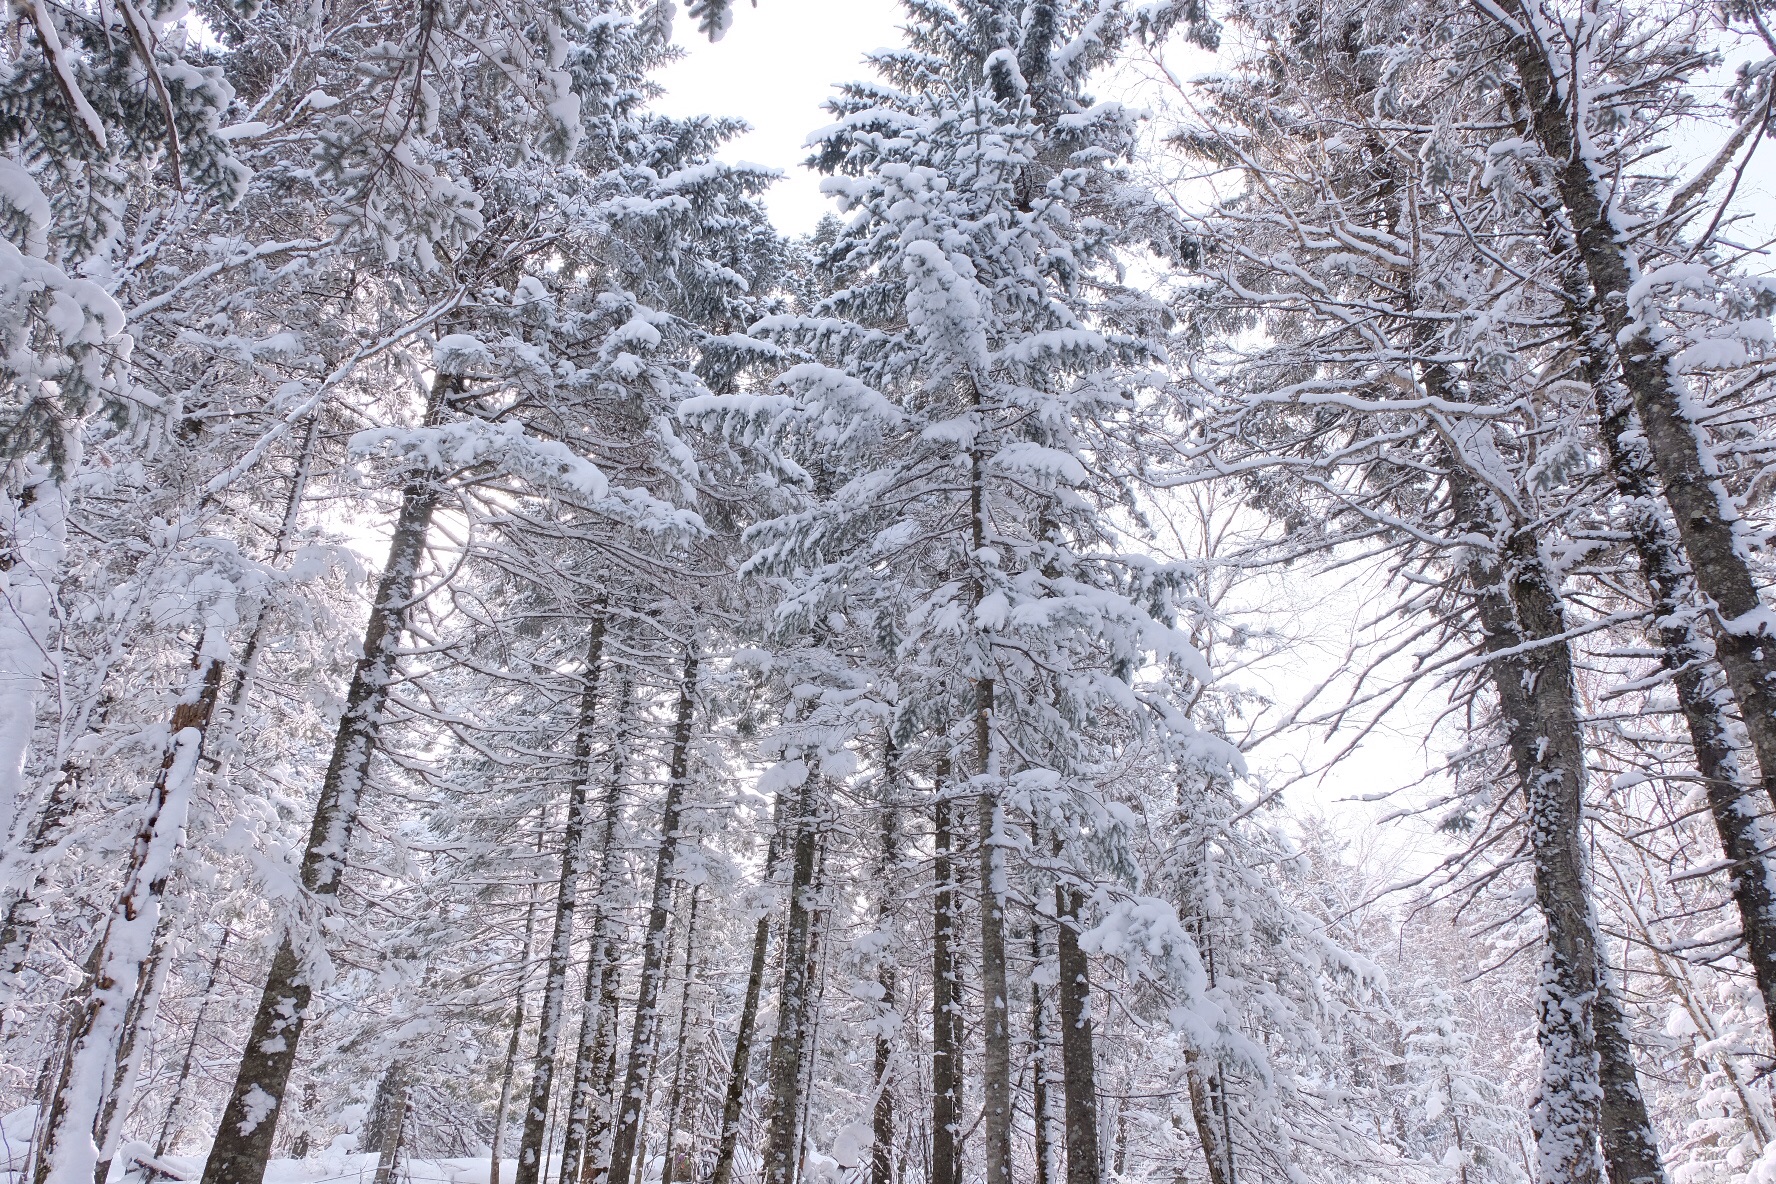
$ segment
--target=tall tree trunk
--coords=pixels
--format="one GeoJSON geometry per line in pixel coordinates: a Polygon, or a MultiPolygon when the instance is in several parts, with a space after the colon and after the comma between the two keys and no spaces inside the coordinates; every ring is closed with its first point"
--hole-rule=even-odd
{"type": "Polygon", "coordinates": [[[1606,1167],[1611,1184],[1669,1184],[1656,1135],[1638,1082],[1630,1031],[1619,1001],[1619,992],[1608,964],[1600,962],[1598,973],[1599,987],[1594,1012],[1597,1034],[1602,1092],[1602,1142],[1606,1167]]]}
{"type": "Polygon", "coordinates": [[[1236,1184],[1224,1082],[1219,1068],[1195,1050],[1185,1050],[1185,1069],[1187,1089],[1193,1119],[1207,1168],[1209,1184],[1236,1184]]]}
{"type": "MultiPolygon", "coordinates": [[[[665,1027],[657,1018],[653,1028],[653,1038],[647,1061],[647,1072],[640,1084],[638,1096],[642,1099],[635,1143],[635,1184],[642,1184],[647,1175],[649,1122],[654,1116],[653,1105],[656,1076],[659,1068],[665,1027]]],[[[675,881],[668,909],[668,927],[664,939],[665,959],[661,977],[660,994],[665,994],[670,985],[671,951],[675,943],[681,914],[678,903],[683,893],[683,883],[675,881]]]]}
{"type": "Polygon", "coordinates": [[[163,908],[147,964],[138,979],[137,988],[125,1017],[116,1055],[111,1082],[94,1129],[94,1138],[99,1152],[94,1174],[95,1184],[104,1184],[108,1180],[142,1059],[158,1019],[159,1005],[171,961],[174,908],[163,908]]]}
{"type": "Polygon", "coordinates": [[[168,742],[132,846],[122,887],[95,952],[92,987],[75,1020],[62,1082],[51,1102],[37,1165],[37,1184],[91,1184],[101,1153],[93,1134],[102,1124],[103,1098],[116,1082],[118,1053],[136,997],[145,960],[151,955],[175,854],[183,838],[203,737],[219,690],[223,664],[220,639],[207,629],[193,657],[194,685],[173,712],[168,742]]]}
{"type": "Polygon", "coordinates": [[[682,1176],[678,1173],[674,1147],[683,1096],[684,1076],[693,982],[692,964],[695,948],[701,884],[693,888],[686,924],[684,970],[679,1021],[675,1045],[673,1073],[668,1093],[666,1131],[663,1146],[663,1162],[661,1184],[674,1184],[674,1180],[688,1178],[688,1172],[682,1176]]]}
{"type": "Polygon", "coordinates": [[[541,1005],[538,1037],[534,1055],[532,1077],[515,1174],[515,1184],[536,1184],[545,1167],[545,1136],[565,1013],[567,977],[572,953],[580,881],[585,873],[588,794],[606,626],[605,618],[599,614],[590,623],[584,679],[576,727],[572,786],[568,802],[553,930],[541,1005]]]}
{"type": "Polygon", "coordinates": [[[1127,1118],[1128,1100],[1125,1096],[1117,1099],[1115,1129],[1115,1144],[1112,1161],[1112,1174],[1119,1179],[1123,1176],[1126,1170],[1128,1146],[1128,1127],[1127,1118]]]}
{"type": "Polygon", "coordinates": [[[231,930],[224,928],[212,958],[203,997],[192,1023],[173,1090],[154,1144],[153,1154],[157,1159],[165,1156],[175,1143],[181,1124],[180,1114],[196,1060],[196,1048],[216,995],[222,962],[227,945],[233,935],[231,930]]]}
{"type": "MultiPolygon", "coordinates": [[[[560,1184],[569,1184],[580,1179],[592,1126],[593,1088],[595,1073],[594,1047],[600,1023],[600,968],[602,961],[595,920],[583,975],[580,1026],[567,1104],[559,1180],[560,1184]]],[[[601,848],[605,854],[600,863],[608,863],[610,848],[608,827],[601,848]]]]}
{"type": "Polygon", "coordinates": [[[646,1106],[646,1089],[652,1073],[660,989],[665,975],[666,938],[679,835],[680,809],[688,775],[688,753],[692,731],[698,663],[696,651],[687,647],[671,755],[668,786],[655,865],[653,891],[631,1045],[622,1093],[619,1098],[609,1173],[612,1184],[628,1184],[633,1171],[642,1116],[646,1106]]]}
{"type": "MultiPolygon", "coordinates": [[[[602,801],[597,886],[583,988],[581,1024],[569,1102],[560,1178],[561,1184],[572,1184],[580,1179],[595,1142],[593,1114],[597,1070],[604,1058],[604,1046],[598,1038],[610,1028],[605,1015],[608,966],[616,959],[616,939],[610,921],[611,908],[609,898],[617,857],[615,838],[620,806],[623,737],[619,735],[613,747],[613,760],[602,801]]],[[[627,718],[630,684],[625,678],[619,697],[619,726],[627,718]]]]}
{"type": "MultiPolygon", "coordinates": [[[[876,1096],[873,1110],[871,1184],[892,1184],[894,1139],[893,1054],[892,1034],[895,1029],[889,1019],[894,1015],[896,981],[892,948],[883,947],[877,954],[877,978],[881,991],[882,1023],[875,1037],[874,1077],[876,1096]]],[[[893,902],[897,891],[900,851],[897,753],[891,736],[885,744],[880,829],[880,850],[876,890],[878,894],[878,930],[884,941],[891,932],[893,921],[893,902]]]]}
{"type": "Polygon", "coordinates": [[[977,796],[980,892],[982,1011],[982,1124],[986,1165],[986,1184],[1011,1184],[1011,1040],[1007,981],[1005,931],[1006,873],[1003,851],[1003,811],[996,788],[997,760],[992,750],[991,719],[994,683],[983,679],[976,689],[982,698],[977,719],[977,760],[989,789],[977,796]]]}
{"type": "MultiPolygon", "coordinates": [[[[303,890],[324,910],[337,894],[379,736],[382,715],[397,669],[399,652],[440,487],[433,474],[421,472],[406,480],[384,571],[376,593],[303,854],[300,877],[303,890]]],[[[261,1184],[272,1149],[278,1113],[296,1057],[312,992],[306,947],[322,939],[319,930],[300,936],[304,952],[298,953],[298,935],[287,931],[273,959],[202,1178],[202,1184],[261,1184]]],[[[423,423],[431,427],[441,422],[449,397],[463,388],[461,376],[440,374],[434,382],[423,423]]]]}
{"type": "MultiPolygon", "coordinates": [[[[982,1127],[987,1184],[1011,1184],[1011,1054],[1004,918],[1007,889],[1003,856],[1003,815],[998,789],[999,762],[994,742],[996,683],[990,672],[992,645],[983,638],[980,671],[975,682],[975,759],[981,787],[977,800],[980,890],[982,1009],[982,1127]]],[[[975,555],[984,554],[988,543],[984,452],[978,447],[971,452],[971,539],[975,555]]],[[[975,577],[975,604],[986,594],[985,574],[975,577]]],[[[979,385],[974,384],[974,404],[978,413],[981,403],[979,385]]]]}
{"type": "Polygon", "coordinates": [[[1067,1184],[1098,1184],[1102,1177],[1095,1078],[1095,1055],[1090,1000],[1089,965],[1078,939],[1083,896],[1075,887],[1057,883],[1056,891],[1059,998],[1063,1074],[1067,1184]]]}
{"type": "MultiPolygon", "coordinates": [[[[1034,1147],[1034,1184],[1051,1184],[1053,1155],[1049,1095],[1048,1055],[1045,1013],[1046,999],[1040,987],[1032,981],[1030,998],[1031,1065],[1032,1069],[1032,1108],[1034,1147]]],[[[1039,916],[1033,911],[1030,918],[1030,952],[1033,970],[1041,967],[1044,953],[1039,916]]],[[[1032,831],[1032,843],[1037,842],[1037,834],[1032,831]]]]}
{"type": "Polygon", "coordinates": [[[796,1092],[800,1100],[796,1140],[796,1145],[804,1160],[791,1184],[799,1184],[801,1166],[805,1166],[805,1156],[819,1047],[819,1033],[829,965],[825,958],[825,944],[830,937],[831,909],[827,906],[827,846],[824,825],[817,834],[817,854],[815,874],[808,894],[811,912],[806,981],[809,986],[809,998],[799,1031],[795,1053],[796,1063],[801,1066],[801,1079],[796,1092]]]}
{"type": "MultiPolygon", "coordinates": [[[[747,985],[736,1029],[734,1053],[722,1108],[716,1160],[710,1184],[732,1184],[735,1158],[746,1090],[748,1084],[753,1043],[768,954],[771,913],[767,908],[756,921],[747,985]]],[[[764,878],[767,883],[774,877],[781,848],[784,798],[780,792],[774,801],[772,828],[765,859],[764,878]]]]}
{"type": "Polygon", "coordinates": [[[404,1129],[410,1083],[409,1065],[402,1061],[396,1061],[386,1073],[381,1084],[378,1098],[381,1120],[376,1131],[377,1164],[372,1184],[392,1184],[394,1172],[404,1129]]]}
{"type": "Polygon", "coordinates": [[[798,1137],[801,1070],[800,1056],[804,1042],[810,989],[809,960],[814,902],[811,898],[820,820],[817,816],[816,774],[810,769],[800,789],[793,825],[794,834],[778,1008],[778,1025],[770,1047],[767,1064],[766,1143],[764,1169],[765,1184],[791,1184],[799,1168],[800,1152],[798,1137]]]}
{"type": "MultiPolygon", "coordinates": [[[[1220,1064],[1193,1048],[1185,1047],[1184,1063],[1187,1091],[1194,1123],[1208,1172],[1208,1184],[1236,1184],[1237,1174],[1235,1169],[1230,1110],[1226,1079],[1220,1064]]],[[[1202,957],[1208,986],[1212,991],[1216,986],[1215,950],[1200,907],[1195,910],[1195,940],[1202,957]]],[[[1183,808],[1182,788],[1178,804],[1183,808]]]]}
{"type": "MultiPolygon", "coordinates": [[[[612,895],[616,885],[616,851],[614,837],[601,864],[588,973],[596,975],[598,983],[597,1021],[588,1058],[593,1077],[591,1096],[595,1100],[582,1153],[579,1179],[586,1184],[596,1184],[604,1179],[609,1167],[609,1139],[614,1131],[616,1115],[615,1081],[620,1003],[620,934],[612,895]]],[[[626,746],[632,699],[633,684],[626,676],[621,685],[618,715],[623,727],[613,746],[608,802],[615,808],[621,797],[626,767],[626,746]]],[[[611,818],[613,828],[618,820],[614,812],[611,818]]]]}
{"type": "Polygon", "coordinates": [[[489,1184],[499,1184],[504,1144],[504,1133],[509,1117],[524,1020],[524,983],[521,979],[509,1029],[504,1071],[489,1152],[489,1184]]]}
{"type": "Polygon", "coordinates": [[[933,805],[934,869],[932,1063],[932,1143],[931,1184],[961,1184],[960,1142],[962,1063],[962,1003],[957,941],[958,893],[952,856],[954,838],[949,797],[952,778],[948,758],[940,758],[933,805]]]}
{"type": "MultiPolygon", "coordinates": [[[[489,1184],[500,1184],[500,1179],[505,1137],[524,1026],[525,1009],[538,903],[534,881],[527,895],[518,981],[509,1033],[501,1088],[489,1150],[489,1184]]],[[[536,847],[539,857],[544,851],[546,824],[544,817],[539,816],[536,847]]]]}
{"type": "Polygon", "coordinates": [[[1546,930],[1544,968],[1537,1003],[1543,1069],[1535,1116],[1540,1178],[1553,1184],[1596,1184],[1600,1177],[1596,1147],[1603,1138],[1613,1184],[1642,1179],[1663,1180],[1662,1169],[1647,1176],[1631,1158],[1636,1145],[1652,1146],[1637,1088],[1623,1092],[1635,1079],[1620,1023],[1598,1024],[1597,1000],[1608,985],[1603,979],[1582,836],[1584,744],[1576,709],[1570,650],[1566,644],[1530,644],[1563,635],[1563,607],[1529,532],[1500,522],[1490,499],[1458,460],[1448,475],[1452,503],[1464,534],[1506,538],[1498,554],[1470,545],[1466,573],[1487,653],[1498,655],[1490,670],[1526,808],[1537,902],[1546,930]],[[1644,1135],[1628,1134],[1639,1102],[1644,1135]]]}
{"type": "Polygon", "coordinates": [[[1620,225],[1602,195],[1616,185],[1609,164],[1579,150],[1569,78],[1564,88],[1541,34],[1545,23],[1533,6],[1518,0],[1514,6],[1523,25],[1513,40],[1515,62],[1524,90],[1531,133],[1549,159],[1553,183],[1570,222],[1591,291],[1584,310],[1596,327],[1587,344],[1599,355],[1614,348],[1623,380],[1643,429],[1651,466],[1657,473],[1697,585],[1712,604],[1718,623],[1715,648],[1759,763],[1765,790],[1776,801],[1776,638],[1752,572],[1738,544],[1737,511],[1723,485],[1703,427],[1690,415],[1691,393],[1685,380],[1671,369],[1670,348],[1648,323],[1637,320],[1626,297],[1640,274],[1629,227],[1620,225]]]}
{"type": "MultiPolygon", "coordinates": [[[[1671,674],[1722,849],[1729,862],[1729,885],[1741,918],[1749,956],[1772,1034],[1776,1036],[1776,880],[1769,859],[1776,837],[1761,816],[1754,788],[1741,766],[1707,639],[1701,635],[1694,578],[1684,559],[1681,541],[1662,511],[1653,468],[1629,393],[1613,373],[1614,346],[1595,326],[1596,317],[1574,325],[1574,335],[1585,350],[1581,367],[1593,394],[1616,488],[1627,503],[1629,532],[1643,580],[1649,592],[1664,666],[1671,674]]],[[[1568,286],[1578,308],[1587,290],[1579,276],[1568,286]]]]}

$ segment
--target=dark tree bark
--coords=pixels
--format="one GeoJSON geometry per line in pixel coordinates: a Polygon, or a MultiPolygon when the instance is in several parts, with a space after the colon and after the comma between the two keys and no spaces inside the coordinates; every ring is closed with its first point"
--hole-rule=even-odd
{"type": "MultiPolygon", "coordinates": [[[[489,1184],[500,1184],[501,1170],[505,1138],[524,1027],[526,994],[528,990],[531,957],[533,952],[538,901],[534,883],[529,891],[526,904],[518,982],[509,1030],[506,1054],[489,1153],[489,1184]]],[[[538,818],[536,850],[539,856],[544,853],[546,825],[543,817],[538,818]]]]}
{"type": "Polygon", "coordinates": [[[953,836],[950,800],[951,773],[947,759],[940,761],[933,805],[935,887],[933,928],[932,1105],[932,1143],[931,1184],[961,1184],[960,1142],[962,1061],[962,1006],[957,946],[958,892],[952,860],[953,836]]]}
{"type": "MultiPolygon", "coordinates": [[[[1626,298],[1637,274],[1629,229],[1618,225],[1601,195],[1616,184],[1605,162],[1594,162],[1577,149],[1573,106],[1557,81],[1559,74],[1550,58],[1554,50],[1529,32],[1518,31],[1511,42],[1531,133],[1548,159],[1553,186],[1566,213],[1590,289],[1583,309],[1596,328],[1587,341],[1593,352],[1616,351],[1622,381],[1642,426],[1650,465],[1657,474],[1697,586],[1712,603],[1717,622],[1715,648],[1758,760],[1766,793],[1776,802],[1776,646],[1754,575],[1734,539],[1736,512],[1714,471],[1704,428],[1690,416],[1687,384],[1669,368],[1669,349],[1634,320],[1626,298]]],[[[1532,9],[1520,1],[1513,5],[1528,31],[1539,27],[1532,9]]]]}
{"type": "Polygon", "coordinates": [[[1235,1184],[1235,1179],[1230,1124],[1224,1081],[1219,1068],[1194,1050],[1185,1052],[1185,1072],[1192,1117],[1203,1152],[1210,1184],[1235,1184]]]}
{"type": "MultiPolygon", "coordinates": [[[[597,888],[593,909],[592,933],[585,969],[582,1002],[582,1015],[566,1124],[560,1180],[564,1184],[580,1180],[597,1141],[593,1113],[598,1072],[610,1040],[599,1038],[614,1028],[614,1001],[606,998],[607,978],[617,952],[609,898],[616,868],[616,828],[620,812],[623,737],[618,737],[601,807],[597,888]]],[[[625,679],[620,695],[620,715],[626,718],[631,685],[625,679]]]]}
{"type": "Polygon", "coordinates": [[[820,824],[816,774],[811,768],[798,793],[791,848],[791,876],[783,944],[783,970],[779,989],[778,1024],[767,1057],[766,1145],[764,1171],[766,1184],[791,1184],[799,1169],[800,1153],[798,1142],[800,1108],[801,1054],[804,1047],[811,985],[810,964],[814,902],[812,896],[820,824]]]}
{"type": "Polygon", "coordinates": [[[1656,1135],[1638,1082],[1629,1027],[1619,1004],[1619,993],[1608,965],[1600,962],[1595,1013],[1602,1091],[1602,1146],[1610,1184],[1668,1184],[1656,1135]]]}
{"type": "MultiPolygon", "coordinates": [[[[1186,1046],[1184,1064],[1187,1090],[1193,1121],[1204,1156],[1209,1184],[1236,1184],[1236,1178],[1230,1107],[1226,1080],[1220,1064],[1195,1049],[1186,1046]]],[[[1202,913],[1197,910],[1194,920],[1194,936],[1203,961],[1208,984],[1212,990],[1216,984],[1215,950],[1202,913]]],[[[1184,802],[1180,791],[1180,810],[1184,802]]]]}
{"type": "MultiPolygon", "coordinates": [[[[893,901],[897,888],[900,848],[898,809],[898,773],[895,748],[891,737],[885,746],[880,828],[880,850],[877,881],[879,931],[886,933],[893,922],[893,901]]],[[[871,1184],[892,1184],[894,1139],[893,1046],[888,1030],[879,1030],[875,1038],[874,1075],[876,1095],[872,1118],[871,1184]]],[[[877,981],[882,990],[880,1002],[885,1018],[894,1013],[896,981],[892,951],[884,949],[877,954],[877,981]]]]}
{"type": "Polygon", "coordinates": [[[672,1080],[668,1091],[666,1131],[663,1146],[663,1162],[661,1184],[671,1184],[689,1177],[689,1163],[680,1163],[674,1146],[683,1098],[685,1064],[688,1042],[693,982],[693,955],[695,951],[698,914],[701,894],[699,885],[693,889],[686,924],[684,967],[672,1080]]]}
{"type": "MultiPolygon", "coordinates": [[[[747,984],[736,1029],[735,1044],[728,1083],[724,1095],[718,1139],[717,1156],[710,1184],[732,1184],[735,1157],[746,1089],[748,1084],[753,1044],[768,955],[771,915],[767,910],[756,922],[747,984]]],[[[772,829],[765,860],[764,879],[768,882],[773,878],[781,849],[784,798],[779,793],[774,801],[772,829]]]]}
{"type": "Polygon", "coordinates": [[[579,886],[585,870],[588,817],[587,798],[592,778],[591,765],[606,625],[603,615],[594,618],[589,629],[585,672],[575,734],[573,777],[567,809],[553,929],[539,1017],[540,1021],[525,1120],[515,1172],[515,1184],[536,1184],[543,1171],[546,1151],[545,1138],[565,1011],[567,978],[577,915],[579,886]]]}
{"type": "MultiPolygon", "coordinates": [[[[1005,923],[1006,873],[1001,842],[1003,815],[996,788],[977,796],[980,889],[982,1009],[982,1076],[983,1110],[981,1125],[985,1144],[986,1184],[1011,1184],[1011,1040],[1006,965],[1005,923]]],[[[991,718],[994,687],[992,680],[981,680],[976,691],[984,697],[977,718],[977,759],[983,774],[991,780],[996,762],[992,757],[991,718]]]]}
{"type": "Polygon", "coordinates": [[[381,1120],[374,1134],[377,1164],[372,1184],[392,1184],[404,1128],[410,1084],[409,1069],[405,1062],[397,1061],[386,1072],[379,1088],[378,1106],[381,1120]]]}
{"type": "MultiPolygon", "coordinates": [[[[1776,897],[1768,854],[1776,843],[1761,815],[1754,787],[1740,764],[1711,647],[1701,631],[1698,593],[1675,529],[1662,510],[1654,469],[1628,393],[1613,371],[1614,347],[1592,316],[1574,324],[1574,336],[1584,349],[1582,372],[1593,394],[1616,488],[1626,502],[1630,538],[1650,599],[1663,665],[1671,674],[1719,840],[1729,864],[1729,885],[1740,915],[1748,954],[1772,1032],[1776,1035],[1776,897]]],[[[1589,289],[1576,275],[1568,286],[1577,309],[1589,289]]],[[[1552,228],[1557,238],[1565,234],[1558,226],[1552,228]]]]}
{"type": "MultiPolygon", "coordinates": [[[[806,979],[808,986],[808,1001],[797,1038],[796,1063],[801,1066],[801,1080],[798,1087],[799,1105],[796,1145],[801,1151],[806,1149],[817,1059],[815,1054],[819,1047],[819,1030],[826,985],[826,968],[823,945],[829,934],[830,908],[826,907],[826,859],[828,851],[824,832],[826,819],[823,815],[821,831],[817,832],[815,873],[808,895],[811,913],[806,979]]],[[[792,1178],[792,1184],[800,1181],[800,1167],[792,1178]]]]}
{"type": "Polygon", "coordinates": [[[587,972],[597,983],[596,1022],[586,1057],[592,1077],[590,1095],[592,1103],[577,1179],[587,1184],[603,1181],[609,1165],[608,1141],[615,1125],[615,1079],[620,1001],[620,930],[611,897],[616,887],[617,853],[615,838],[626,769],[627,730],[631,725],[633,683],[626,676],[620,686],[618,716],[623,726],[613,746],[607,802],[612,830],[601,860],[587,972]]]}
{"type": "Polygon", "coordinates": [[[1097,1184],[1103,1176],[1099,1145],[1093,1028],[1090,1005],[1089,964],[1078,940],[1083,895],[1072,885],[1056,884],[1057,940],[1059,959],[1059,1011],[1061,1032],[1067,1184],[1097,1184]]]}
{"type": "Polygon", "coordinates": [[[1612,1184],[1664,1180],[1656,1143],[1636,1081],[1630,1048],[1613,1001],[1598,1002],[1608,991],[1592,909],[1583,839],[1584,739],[1577,711],[1569,645],[1548,640],[1564,635],[1564,613],[1557,588],[1542,561],[1532,531],[1505,523],[1494,501],[1458,461],[1448,474],[1452,504],[1464,533],[1503,540],[1496,553],[1478,545],[1467,548],[1467,576],[1486,652],[1497,655],[1490,670],[1526,810],[1537,902],[1546,930],[1544,969],[1536,1006],[1544,1069],[1534,1122],[1543,1178],[1585,1184],[1599,1181],[1597,1146],[1601,1138],[1612,1184]]]}
{"type": "Polygon", "coordinates": [[[699,659],[694,649],[686,649],[670,762],[668,785],[655,864],[653,890],[633,1032],[622,1094],[616,1100],[617,1115],[608,1177],[617,1184],[628,1184],[635,1162],[648,1082],[651,1078],[656,1045],[659,995],[665,973],[667,933],[679,835],[680,809],[686,785],[699,659]]]}
{"type": "MultiPolygon", "coordinates": [[[[420,472],[406,480],[384,570],[373,604],[304,850],[300,874],[302,889],[322,910],[330,906],[338,890],[378,740],[383,711],[397,670],[401,636],[405,631],[431,520],[442,491],[432,474],[420,472]]],[[[205,1169],[201,1184],[261,1184],[271,1154],[278,1115],[308,1016],[312,985],[308,977],[309,958],[297,948],[322,940],[319,932],[286,933],[273,959],[205,1169]]],[[[430,427],[440,422],[450,395],[461,391],[461,376],[440,374],[434,383],[424,421],[430,427]]]]}
{"type": "MultiPolygon", "coordinates": [[[[977,798],[980,889],[982,1012],[982,1112],[980,1123],[984,1145],[985,1184],[1011,1184],[1011,1057],[1004,918],[1007,888],[1000,839],[1003,821],[997,783],[999,768],[994,743],[994,715],[997,687],[990,671],[990,643],[982,646],[983,669],[974,681],[975,764],[981,790],[977,798]]],[[[985,467],[986,455],[978,446],[970,453],[970,517],[972,549],[977,556],[985,553],[988,540],[985,467]]],[[[977,606],[986,593],[985,573],[975,576],[974,597],[977,606]]],[[[973,402],[977,412],[982,404],[979,386],[973,386],[973,402]]]]}
{"type": "MultiPolygon", "coordinates": [[[[1034,1184],[1050,1184],[1053,1157],[1049,1095],[1048,1054],[1046,1024],[1046,999],[1040,987],[1032,983],[1030,995],[1030,1012],[1033,1134],[1034,1140],[1034,1184]]],[[[1044,954],[1041,923],[1038,915],[1033,912],[1030,918],[1030,954],[1033,968],[1042,966],[1044,954]]],[[[1032,843],[1037,840],[1033,832],[1032,843]]]]}

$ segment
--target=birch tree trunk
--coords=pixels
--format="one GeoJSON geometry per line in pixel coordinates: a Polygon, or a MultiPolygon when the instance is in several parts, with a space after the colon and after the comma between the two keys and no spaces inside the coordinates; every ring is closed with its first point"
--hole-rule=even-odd
{"type": "MultiPolygon", "coordinates": [[[[376,593],[303,854],[300,885],[316,907],[328,907],[337,894],[379,736],[382,714],[397,670],[400,642],[406,626],[431,520],[442,491],[430,473],[416,473],[403,484],[401,508],[391,537],[388,559],[376,593]]],[[[319,931],[302,935],[303,952],[298,952],[297,935],[287,931],[272,961],[201,1184],[261,1184],[271,1153],[277,1118],[305,1025],[313,984],[309,981],[307,946],[321,938],[319,931]]],[[[429,427],[440,423],[450,395],[462,391],[461,376],[440,374],[433,385],[424,421],[429,427]]]]}
{"type": "Polygon", "coordinates": [[[816,774],[811,770],[800,788],[794,817],[787,919],[784,927],[782,980],[779,987],[778,1025],[769,1050],[767,1065],[766,1143],[764,1168],[766,1184],[790,1184],[799,1168],[798,1132],[801,1073],[800,1056],[807,1019],[813,911],[812,890],[817,851],[816,774]]]}
{"type": "Polygon", "coordinates": [[[1631,228],[1621,224],[1602,195],[1614,188],[1610,163],[1594,161],[1579,148],[1571,89],[1578,81],[1562,78],[1549,57],[1554,51],[1540,36],[1542,20],[1530,4],[1517,0],[1513,7],[1522,24],[1512,35],[1515,64],[1524,90],[1531,133],[1550,162],[1553,183],[1569,220],[1590,288],[1584,311],[1597,327],[1588,345],[1615,349],[1624,385],[1643,429],[1650,465],[1657,474],[1696,583],[1711,604],[1718,623],[1715,648],[1758,760],[1765,790],[1776,802],[1776,640],[1755,580],[1739,544],[1736,508],[1721,482],[1704,427],[1690,416],[1691,395],[1684,378],[1671,369],[1669,350],[1650,325],[1637,319],[1626,298],[1641,269],[1631,247],[1631,228]]]}
{"type": "Polygon", "coordinates": [[[658,999],[665,974],[666,939],[677,849],[680,810],[688,773],[688,757],[694,710],[699,657],[694,649],[686,649],[670,762],[668,786],[656,859],[652,897],[631,1045],[622,1093],[616,1100],[617,1115],[608,1177],[616,1184],[629,1184],[635,1161],[648,1083],[651,1079],[658,1023],[658,999]]]}
{"type": "Polygon", "coordinates": [[[585,672],[575,734],[573,781],[568,802],[555,913],[540,1012],[531,1083],[515,1173],[515,1184],[537,1184],[545,1163],[545,1137],[565,1009],[568,968],[572,954],[579,885],[585,870],[588,793],[606,625],[603,615],[593,617],[589,630],[585,672]]]}
{"type": "Polygon", "coordinates": [[[931,1184],[962,1184],[959,1140],[962,1069],[962,1004],[956,942],[958,895],[952,858],[953,836],[950,800],[951,772],[947,758],[939,761],[933,806],[934,866],[932,1065],[932,1145],[931,1184]]]}

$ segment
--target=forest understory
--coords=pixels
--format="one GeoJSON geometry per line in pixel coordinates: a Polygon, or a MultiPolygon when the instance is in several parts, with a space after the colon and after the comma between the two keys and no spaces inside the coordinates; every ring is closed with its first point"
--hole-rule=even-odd
{"type": "Polygon", "coordinates": [[[756,13],[723,0],[227,0],[7,0],[0,85],[0,1184],[1776,1184],[1776,563],[1776,295],[1768,140],[1776,104],[1776,0],[902,0],[901,35],[809,117],[808,159],[835,211],[804,236],[771,224],[773,170],[727,160],[742,121],[660,114],[661,71],[756,13]]]}

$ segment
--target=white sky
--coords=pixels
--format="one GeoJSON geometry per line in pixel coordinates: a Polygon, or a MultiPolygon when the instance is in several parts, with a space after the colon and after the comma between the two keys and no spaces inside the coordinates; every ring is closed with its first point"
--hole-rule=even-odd
{"type": "Polygon", "coordinates": [[[786,233],[810,232],[823,214],[834,207],[818,190],[819,176],[801,166],[807,136],[832,121],[820,106],[837,84],[869,76],[863,57],[871,50],[898,43],[899,13],[891,0],[759,0],[758,7],[737,0],[733,24],[721,41],[709,45],[681,9],[676,30],[678,39],[689,51],[686,58],[657,77],[669,92],[656,106],[669,116],[714,113],[745,118],[756,130],[732,142],[721,154],[725,159],[768,165],[786,173],[766,198],[773,220],[786,233]]]}

